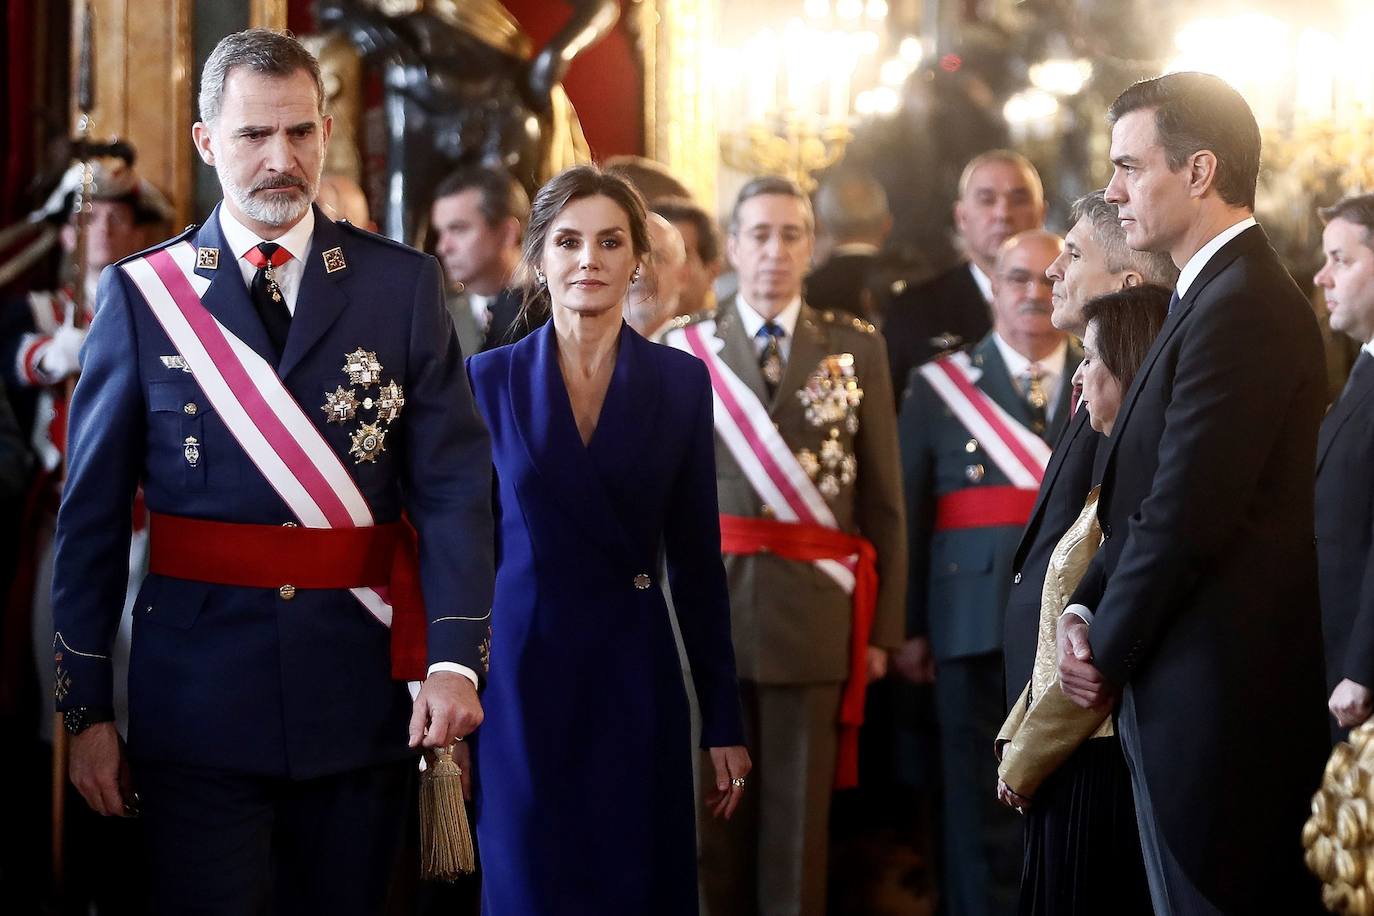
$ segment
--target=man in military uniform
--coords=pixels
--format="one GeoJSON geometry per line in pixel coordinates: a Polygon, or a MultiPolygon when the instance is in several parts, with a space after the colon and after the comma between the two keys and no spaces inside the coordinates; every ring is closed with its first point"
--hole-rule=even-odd
{"type": "Polygon", "coordinates": [[[482,715],[476,689],[489,630],[493,569],[488,440],[472,401],[432,258],[324,216],[313,204],[330,130],[317,63],[294,39],[262,29],[223,38],[205,64],[195,136],[198,153],[217,173],[226,196],[206,222],[105,272],[72,408],[69,474],[58,526],[54,589],[56,697],[71,739],[71,778],[93,809],[108,816],[142,811],[149,846],[154,912],[257,912],[271,901],[279,912],[377,913],[402,828],[417,746],[442,747],[476,727],[482,715]],[[130,721],[127,749],[111,723],[110,639],[124,590],[131,499],[141,478],[151,516],[151,572],[136,603],[130,675],[130,721]],[[418,680],[428,674],[415,699],[394,675],[418,680]]]}
{"type": "Polygon", "coordinates": [[[483,166],[471,166],[452,173],[438,185],[431,211],[436,255],[441,261],[451,290],[448,305],[465,356],[518,340],[532,329],[527,323],[520,323],[525,290],[513,283],[513,274],[519,262],[524,228],[529,216],[530,201],[522,186],[507,172],[483,166]]]}
{"type": "MultiPolygon", "coordinates": [[[[740,277],[740,292],[731,302],[668,334],[666,342],[700,356],[710,368],[716,395],[717,465],[723,548],[731,596],[733,637],[758,788],[746,794],[732,825],[705,818],[700,822],[703,895],[711,916],[739,913],[822,914],[826,899],[827,825],[832,786],[852,784],[857,779],[856,740],[866,681],[885,675],[888,652],[900,644],[906,557],[894,415],[884,343],[869,324],[852,316],[814,311],[802,300],[802,284],[813,246],[814,224],[807,197],[791,180],[762,177],[742,188],[733,212],[726,250],[740,277]]],[[[730,788],[710,784],[707,794],[730,788]]]]}
{"type": "Polygon", "coordinates": [[[908,641],[898,663],[902,671],[921,671],[933,657],[944,796],[943,851],[943,895],[950,912],[978,916],[1014,912],[1021,859],[1021,829],[1015,813],[997,803],[993,741],[1003,718],[1002,612],[1005,607],[1011,557],[1033,504],[1053,442],[1069,418],[1072,375],[1081,359],[1081,349],[1051,324],[1051,283],[1044,273],[1061,251],[1062,240],[1043,230],[1029,230],[1005,242],[992,271],[994,329],[973,347],[930,362],[913,374],[902,405],[900,435],[909,537],[911,579],[908,595],[908,641]]]}

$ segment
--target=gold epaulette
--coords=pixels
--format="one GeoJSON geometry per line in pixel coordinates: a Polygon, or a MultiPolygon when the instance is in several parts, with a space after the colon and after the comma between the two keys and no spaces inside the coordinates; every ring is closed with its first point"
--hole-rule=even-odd
{"type": "Polygon", "coordinates": [[[876,326],[857,317],[852,316],[847,313],[838,313],[832,310],[823,310],[818,315],[823,322],[841,327],[848,326],[859,332],[867,334],[873,334],[877,332],[876,326]]]}
{"type": "Polygon", "coordinates": [[[717,319],[718,311],[715,307],[699,311],[690,315],[683,315],[675,317],[672,321],[672,329],[679,329],[704,321],[717,319]]]}

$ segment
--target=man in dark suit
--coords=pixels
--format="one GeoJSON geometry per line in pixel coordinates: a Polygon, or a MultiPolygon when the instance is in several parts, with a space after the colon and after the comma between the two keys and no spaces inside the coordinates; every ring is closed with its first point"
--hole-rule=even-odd
{"type": "Polygon", "coordinates": [[[1083,353],[1050,323],[1051,301],[1047,269],[1061,251],[1062,239],[1038,228],[1019,234],[1006,243],[994,269],[994,330],[969,350],[939,359],[912,374],[901,411],[899,425],[910,556],[907,610],[908,641],[896,661],[900,672],[915,681],[933,655],[944,795],[943,894],[950,912],[971,915],[1014,913],[1021,856],[1021,828],[1014,813],[996,803],[993,743],[1004,714],[1001,646],[1011,555],[1030,509],[1054,439],[1068,422],[1072,376],[1083,353]]]}
{"type": "MultiPolygon", "coordinates": [[[[1050,555],[1069,526],[1079,517],[1091,487],[1094,461],[1102,437],[1091,428],[1087,411],[1077,411],[1077,392],[1073,392],[1073,416],[1058,439],[1028,523],[1013,558],[1011,588],[1005,614],[1004,647],[1007,705],[1013,704],[1030,678],[1037,644],[1042,592],[1050,555]]],[[[1116,206],[1105,201],[1103,191],[1095,191],[1074,202],[1071,211],[1072,224],[1060,254],[1046,273],[1053,282],[1051,320],[1055,327],[1081,339],[1085,333],[1084,306],[1092,297],[1146,283],[1172,288],[1179,274],[1168,255],[1134,251],[1126,245],[1125,234],[1118,223],[1116,206]]]]}
{"type": "Polygon", "coordinates": [[[838,310],[872,321],[879,321],[886,308],[896,276],[881,250],[893,223],[883,187],[867,174],[850,170],[832,175],[821,184],[815,199],[818,230],[829,244],[829,255],[806,277],[806,295],[809,304],[818,309],[838,310]]]}
{"type": "Polygon", "coordinates": [[[895,391],[904,391],[910,370],[940,353],[974,344],[991,330],[991,276],[1000,246],[1015,234],[1042,226],[1045,210],[1042,183],[1033,165],[1017,152],[993,149],[974,158],[965,166],[958,185],[958,197],[954,205],[954,220],[959,243],[969,259],[917,286],[910,287],[893,299],[881,326],[888,345],[895,391]]]}
{"type": "Polygon", "coordinates": [[[1326,397],[1321,338],[1308,301],[1292,281],[1252,216],[1260,157],[1260,132],[1244,98],[1215,76],[1184,72],[1134,84],[1111,105],[1113,177],[1107,189],[1132,248],[1169,253],[1181,270],[1171,314],[1125,397],[1107,448],[1098,511],[1105,539],[1060,626],[1060,674],[1065,691],[1083,705],[1107,704],[1120,693],[1119,732],[1130,771],[1152,899],[1157,913],[1313,913],[1321,911],[1316,882],[1303,867],[1299,838],[1327,751],[1312,498],[1317,434],[1326,397]]]}
{"type": "Polygon", "coordinates": [[[328,218],[312,204],[330,131],[318,64],[295,39],[262,29],[223,38],[205,64],[195,138],[201,158],[215,168],[226,195],[207,222],[104,272],[72,407],[68,480],[59,517],[54,582],[56,701],[71,739],[71,779],[93,809],[107,816],[143,812],[155,913],[314,912],[378,913],[403,828],[418,746],[443,747],[481,722],[477,686],[484,665],[493,579],[490,454],[443,301],[437,263],[412,249],[328,218]],[[127,750],[112,721],[111,639],[123,604],[133,495],[140,480],[151,515],[151,570],[134,605],[127,750]],[[424,637],[427,648],[388,633],[392,625],[424,637]],[[415,700],[393,673],[424,681],[415,700]],[[418,546],[403,527],[402,510],[418,535],[418,546]]]}
{"type": "Polygon", "coordinates": [[[437,187],[431,210],[435,255],[441,260],[451,291],[448,303],[464,356],[518,340],[543,321],[532,322],[521,315],[526,291],[512,281],[519,260],[524,227],[529,215],[529,199],[520,183],[505,171],[482,166],[464,167],[446,177],[437,187]]]}
{"type": "Polygon", "coordinates": [[[1324,419],[1319,434],[1315,509],[1322,618],[1326,649],[1326,666],[1333,737],[1342,738],[1348,729],[1364,723],[1374,711],[1374,516],[1374,476],[1369,472],[1374,465],[1374,194],[1349,197],[1320,212],[1326,224],[1322,239],[1327,261],[1314,280],[1324,291],[1331,327],[1362,345],[1345,388],[1324,419]]]}

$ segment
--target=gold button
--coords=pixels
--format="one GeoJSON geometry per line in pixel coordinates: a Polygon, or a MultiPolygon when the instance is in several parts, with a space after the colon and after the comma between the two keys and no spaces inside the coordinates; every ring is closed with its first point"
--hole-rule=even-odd
{"type": "Polygon", "coordinates": [[[644,573],[640,573],[634,577],[633,583],[636,590],[646,590],[650,588],[652,581],[649,575],[644,573]]]}
{"type": "Polygon", "coordinates": [[[976,439],[969,439],[965,445],[965,451],[971,454],[978,450],[978,444],[976,439]]]}
{"type": "Polygon", "coordinates": [[[766,504],[761,505],[760,513],[763,518],[774,518],[775,512],[772,507],[766,504]]]}
{"type": "Polygon", "coordinates": [[[187,402],[183,408],[184,413],[193,416],[197,414],[198,410],[198,405],[193,402],[187,402]]]}
{"type": "Polygon", "coordinates": [[[281,586],[278,590],[279,596],[284,600],[292,600],[296,594],[296,589],[293,585],[288,584],[281,586]]]}

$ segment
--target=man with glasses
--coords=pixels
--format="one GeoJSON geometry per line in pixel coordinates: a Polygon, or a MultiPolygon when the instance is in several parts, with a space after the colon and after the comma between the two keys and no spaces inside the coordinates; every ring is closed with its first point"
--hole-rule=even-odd
{"type": "Polygon", "coordinates": [[[927,363],[912,375],[902,404],[899,427],[909,537],[908,640],[893,662],[900,674],[917,683],[934,678],[943,783],[943,887],[949,913],[1006,914],[1015,910],[1021,855],[1021,825],[1013,812],[999,805],[989,787],[996,784],[996,762],[991,750],[1004,714],[1002,636],[1012,557],[1034,502],[1053,443],[1070,416],[1071,377],[1083,355],[1067,334],[1052,325],[1052,282],[1045,273],[1063,249],[1061,238],[1037,228],[1013,236],[999,250],[992,277],[993,330],[972,347],[927,363]]]}

